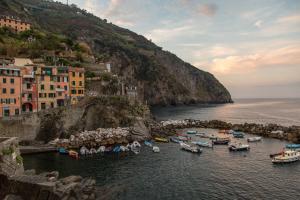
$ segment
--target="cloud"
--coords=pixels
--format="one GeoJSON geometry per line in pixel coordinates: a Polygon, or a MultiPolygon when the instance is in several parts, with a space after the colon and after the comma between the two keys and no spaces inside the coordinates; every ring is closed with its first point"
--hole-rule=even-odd
{"type": "Polygon", "coordinates": [[[296,66],[300,65],[300,49],[299,45],[292,45],[281,48],[265,51],[254,54],[244,55],[229,56],[225,58],[218,58],[213,60],[211,64],[212,71],[217,73],[224,74],[246,73],[252,70],[259,68],[271,66],[274,67],[279,66],[283,67],[292,66],[296,66]]]}
{"type": "Polygon", "coordinates": [[[203,4],[198,7],[198,11],[202,14],[206,16],[212,17],[213,16],[216,14],[218,8],[217,5],[213,4],[203,4]]]}
{"type": "Polygon", "coordinates": [[[296,24],[300,24],[300,15],[291,15],[287,16],[281,17],[277,19],[277,23],[284,24],[294,24],[292,25],[296,24]]]}
{"type": "Polygon", "coordinates": [[[255,26],[259,28],[261,27],[263,22],[260,20],[259,20],[255,22],[254,25],[255,26]]]}
{"type": "Polygon", "coordinates": [[[123,19],[118,19],[120,20],[115,20],[114,23],[119,26],[132,27],[135,25],[132,21],[123,19]]]}
{"type": "Polygon", "coordinates": [[[196,57],[219,57],[233,55],[237,53],[237,51],[235,49],[221,45],[215,45],[215,46],[208,48],[207,47],[203,49],[197,50],[193,52],[193,56],[196,57]]]}

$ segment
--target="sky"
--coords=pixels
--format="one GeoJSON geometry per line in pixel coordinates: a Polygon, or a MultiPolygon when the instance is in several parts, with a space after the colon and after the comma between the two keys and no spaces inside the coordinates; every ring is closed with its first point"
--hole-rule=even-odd
{"type": "Polygon", "coordinates": [[[300,0],[180,0],[69,0],[69,3],[73,3],[86,10],[117,25],[131,30],[146,37],[165,49],[174,53],[183,60],[192,64],[200,69],[210,72],[228,89],[234,98],[279,98],[300,97],[300,0]]]}

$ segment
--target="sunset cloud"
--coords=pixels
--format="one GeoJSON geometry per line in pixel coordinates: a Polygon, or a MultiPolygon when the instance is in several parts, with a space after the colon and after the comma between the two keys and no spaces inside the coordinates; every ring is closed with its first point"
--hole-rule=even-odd
{"type": "Polygon", "coordinates": [[[209,16],[210,17],[215,15],[217,11],[218,7],[217,8],[216,4],[203,4],[199,6],[198,9],[200,13],[206,16],[209,16]]]}

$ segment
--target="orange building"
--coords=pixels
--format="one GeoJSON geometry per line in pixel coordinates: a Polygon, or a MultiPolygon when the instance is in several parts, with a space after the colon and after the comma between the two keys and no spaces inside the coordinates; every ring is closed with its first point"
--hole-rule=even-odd
{"type": "Polygon", "coordinates": [[[84,97],[84,86],[85,88],[84,81],[84,68],[69,67],[69,88],[70,92],[71,104],[76,104],[80,99],[84,97]]]}
{"type": "Polygon", "coordinates": [[[60,106],[66,106],[69,102],[70,97],[69,90],[69,76],[68,71],[69,71],[68,67],[57,67],[57,71],[56,86],[56,93],[57,105],[60,106]]]}
{"type": "Polygon", "coordinates": [[[0,19],[0,27],[6,27],[10,28],[16,32],[20,32],[28,30],[32,29],[31,28],[31,24],[26,22],[20,21],[22,20],[11,18],[13,17],[5,16],[1,16],[0,19]]]}
{"type": "Polygon", "coordinates": [[[7,117],[21,114],[21,88],[22,80],[21,76],[20,69],[15,68],[12,66],[6,66],[4,67],[0,67],[0,117],[7,117]]]}

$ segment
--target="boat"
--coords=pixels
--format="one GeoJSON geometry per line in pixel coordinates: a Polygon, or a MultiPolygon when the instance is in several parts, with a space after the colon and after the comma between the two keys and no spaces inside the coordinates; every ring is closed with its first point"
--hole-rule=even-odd
{"type": "Polygon", "coordinates": [[[178,139],[181,141],[186,141],[190,140],[190,138],[186,136],[178,136],[178,139]]]}
{"type": "Polygon", "coordinates": [[[233,132],[233,137],[238,138],[244,138],[244,133],[242,132],[233,132]]]}
{"type": "Polygon", "coordinates": [[[120,147],[120,151],[125,152],[129,151],[129,148],[127,146],[123,146],[121,145],[120,147]]]}
{"type": "Polygon", "coordinates": [[[208,137],[209,139],[214,140],[218,139],[218,137],[214,135],[212,135],[208,137]]]}
{"type": "Polygon", "coordinates": [[[190,134],[197,134],[197,131],[193,130],[189,130],[185,133],[190,134]]]}
{"type": "Polygon", "coordinates": [[[120,146],[115,146],[113,149],[114,154],[115,153],[119,153],[121,149],[120,150],[120,146]]]}
{"type": "Polygon", "coordinates": [[[187,151],[194,153],[202,153],[202,149],[198,148],[198,147],[187,144],[182,142],[181,144],[180,142],[181,149],[187,151]]]}
{"type": "Polygon", "coordinates": [[[172,137],[171,136],[170,141],[176,143],[180,143],[182,141],[180,140],[176,137],[172,137]]]}
{"type": "Polygon", "coordinates": [[[75,151],[74,150],[70,150],[69,152],[69,156],[73,158],[78,159],[79,158],[79,154],[75,151]]]}
{"type": "Polygon", "coordinates": [[[97,149],[97,153],[104,153],[105,151],[105,146],[101,146],[97,149]]]}
{"type": "Polygon", "coordinates": [[[282,153],[285,151],[282,151],[282,152],[270,154],[270,156],[269,154],[270,158],[273,158],[277,156],[282,155],[282,153]]]}
{"type": "Polygon", "coordinates": [[[153,146],[153,152],[158,153],[160,152],[160,150],[158,146],[153,146]]]}
{"type": "Polygon", "coordinates": [[[107,153],[111,152],[113,149],[113,147],[111,146],[107,147],[106,147],[104,152],[107,153]]]}
{"type": "Polygon", "coordinates": [[[154,140],[158,142],[162,142],[167,143],[170,141],[168,139],[160,137],[155,137],[154,140]]]}
{"type": "Polygon", "coordinates": [[[246,140],[249,142],[256,142],[261,141],[262,137],[251,137],[246,140]]]}
{"type": "Polygon", "coordinates": [[[197,145],[201,147],[207,147],[212,148],[213,146],[214,145],[210,142],[196,141],[194,141],[190,143],[197,145]]]}
{"type": "Polygon", "coordinates": [[[300,152],[299,152],[292,150],[286,150],[282,152],[282,154],[276,156],[272,159],[272,163],[276,164],[285,163],[290,163],[295,162],[300,160],[300,152]]]}
{"type": "Polygon", "coordinates": [[[287,143],[286,148],[291,149],[300,149],[300,144],[288,144],[287,143]]]}
{"type": "Polygon", "coordinates": [[[98,151],[94,148],[91,148],[89,152],[91,153],[89,154],[96,154],[97,152],[98,151]]]}
{"type": "Polygon", "coordinates": [[[200,133],[194,134],[199,137],[206,138],[209,136],[205,135],[207,134],[202,132],[200,133]]]}
{"type": "Polygon", "coordinates": [[[89,154],[89,150],[84,146],[83,145],[80,149],[80,155],[88,155],[89,154]]]}
{"type": "Polygon", "coordinates": [[[68,151],[69,150],[64,149],[66,148],[60,147],[58,150],[60,154],[65,155],[69,154],[68,151]]]}
{"type": "Polygon", "coordinates": [[[243,144],[240,143],[236,144],[230,144],[229,147],[228,147],[230,151],[246,151],[250,150],[250,146],[247,144],[243,144]]]}
{"type": "Polygon", "coordinates": [[[228,138],[217,138],[213,140],[212,139],[212,143],[215,145],[227,145],[230,141],[230,139],[228,138]]]}
{"type": "Polygon", "coordinates": [[[144,144],[147,146],[152,147],[153,146],[152,142],[148,141],[144,141],[144,144]]]}
{"type": "Polygon", "coordinates": [[[140,148],[141,146],[139,142],[138,141],[134,141],[131,146],[133,147],[131,148],[140,148]]]}

